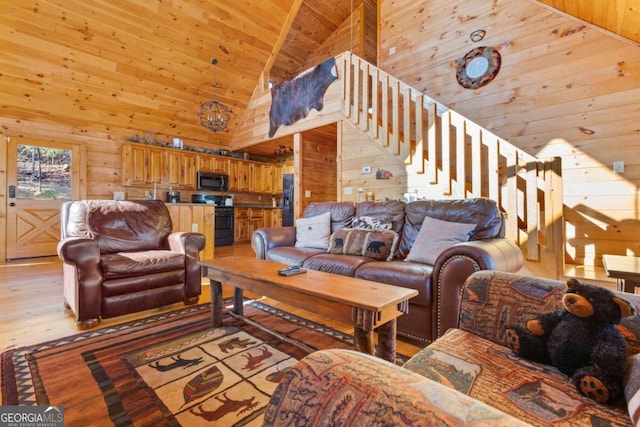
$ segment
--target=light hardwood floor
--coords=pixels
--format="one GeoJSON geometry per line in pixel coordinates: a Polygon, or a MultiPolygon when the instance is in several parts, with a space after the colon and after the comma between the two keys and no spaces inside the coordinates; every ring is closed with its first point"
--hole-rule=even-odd
{"type": "MultiPolygon", "coordinates": [[[[72,313],[63,307],[62,286],[62,263],[55,257],[0,263],[0,352],[85,332],[78,331],[72,313]]],[[[347,333],[353,333],[353,325],[337,322],[332,319],[314,314],[274,300],[267,300],[269,304],[301,316],[330,326],[347,333]]],[[[183,303],[102,321],[98,328],[103,328],[167,311],[183,308],[183,303]]],[[[235,245],[215,248],[215,257],[238,255],[255,256],[249,244],[235,245]]],[[[399,352],[411,356],[421,348],[399,338],[397,346],[399,352]]],[[[207,280],[203,278],[203,290],[200,303],[210,302],[210,294],[207,280]]],[[[225,288],[222,293],[226,296],[232,296],[231,288],[225,288]]],[[[250,295],[245,295],[249,297],[259,297],[250,295]]]]}

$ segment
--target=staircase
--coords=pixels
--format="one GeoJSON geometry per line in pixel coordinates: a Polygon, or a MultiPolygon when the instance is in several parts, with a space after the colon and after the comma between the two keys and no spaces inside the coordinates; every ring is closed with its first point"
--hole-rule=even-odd
{"type": "Polygon", "coordinates": [[[529,273],[545,277],[558,278],[564,277],[564,236],[562,210],[563,204],[561,165],[561,158],[538,159],[517,148],[456,112],[451,110],[350,52],[345,52],[336,58],[342,89],[343,115],[384,150],[405,164],[409,175],[419,175],[443,197],[461,198],[487,197],[497,201],[506,218],[505,236],[520,244],[527,262],[525,266],[529,273]]]}

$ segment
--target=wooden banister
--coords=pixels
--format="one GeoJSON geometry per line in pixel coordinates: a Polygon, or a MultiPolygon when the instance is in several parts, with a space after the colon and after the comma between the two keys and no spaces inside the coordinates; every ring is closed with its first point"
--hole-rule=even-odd
{"type": "Polygon", "coordinates": [[[440,189],[444,196],[460,198],[475,197],[488,197],[497,201],[506,218],[505,235],[520,245],[528,261],[545,264],[557,279],[563,274],[564,262],[562,206],[562,182],[560,158],[537,159],[468,119],[434,100],[350,52],[346,52],[336,58],[342,80],[343,114],[381,147],[404,163],[412,173],[424,175],[425,182],[440,189]]]}

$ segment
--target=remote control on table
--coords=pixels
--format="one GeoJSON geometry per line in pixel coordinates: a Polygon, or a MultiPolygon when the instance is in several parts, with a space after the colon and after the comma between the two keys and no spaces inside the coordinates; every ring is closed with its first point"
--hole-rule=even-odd
{"type": "Polygon", "coordinates": [[[285,269],[277,271],[279,275],[284,276],[291,276],[306,273],[306,271],[308,270],[297,267],[298,268],[285,269]]]}

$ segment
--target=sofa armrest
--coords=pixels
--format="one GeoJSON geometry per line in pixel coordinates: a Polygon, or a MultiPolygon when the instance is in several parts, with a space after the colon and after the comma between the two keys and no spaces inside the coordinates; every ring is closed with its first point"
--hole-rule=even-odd
{"type": "Polygon", "coordinates": [[[61,240],[57,246],[57,253],[63,264],[63,284],[66,303],[71,307],[76,314],[78,323],[90,319],[96,319],[100,317],[101,297],[101,287],[103,280],[102,271],[100,265],[100,251],[97,241],[91,239],[71,237],[61,240]]]}
{"type": "Polygon", "coordinates": [[[504,327],[509,324],[525,325],[527,321],[537,316],[541,313],[550,312],[562,308],[562,298],[566,288],[566,284],[558,280],[528,276],[506,272],[492,271],[479,271],[471,275],[466,281],[463,288],[459,320],[459,328],[473,333],[483,338],[505,346],[504,327]]]}
{"type": "Polygon", "coordinates": [[[202,233],[184,232],[173,232],[168,237],[169,246],[172,251],[177,251],[185,254],[185,288],[184,299],[185,303],[191,303],[201,295],[202,269],[199,263],[200,259],[200,251],[204,249],[206,241],[206,237],[202,233]]]}
{"type": "Polygon", "coordinates": [[[283,374],[283,378],[271,398],[265,413],[264,426],[316,425],[508,425],[518,426],[526,424],[477,400],[410,371],[369,355],[349,350],[323,350],[311,354],[301,360],[283,374]]]}
{"type": "Polygon", "coordinates": [[[640,354],[636,354],[628,358],[628,370],[625,376],[625,399],[627,403],[627,408],[630,418],[636,426],[640,423],[640,354]]]}
{"type": "Polygon", "coordinates": [[[280,246],[290,247],[295,246],[296,238],[296,228],[292,226],[293,227],[273,227],[259,228],[252,233],[251,245],[258,259],[266,259],[266,255],[269,250],[275,247],[282,247],[280,246]]]}
{"type": "Polygon", "coordinates": [[[450,328],[457,327],[463,286],[467,278],[476,271],[489,270],[516,272],[523,266],[523,254],[517,245],[510,240],[502,238],[487,239],[471,241],[455,244],[443,251],[436,260],[431,278],[436,294],[434,299],[437,303],[433,305],[435,318],[433,324],[437,330],[433,331],[435,337],[440,336],[450,328]]]}

